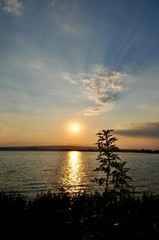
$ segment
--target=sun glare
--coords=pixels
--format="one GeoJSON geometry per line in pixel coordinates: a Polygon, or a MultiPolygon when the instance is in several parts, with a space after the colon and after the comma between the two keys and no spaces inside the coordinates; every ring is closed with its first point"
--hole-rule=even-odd
{"type": "Polygon", "coordinates": [[[71,127],[72,132],[76,132],[79,131],[79,126],[77,124],[73,124],[71,127]]]}

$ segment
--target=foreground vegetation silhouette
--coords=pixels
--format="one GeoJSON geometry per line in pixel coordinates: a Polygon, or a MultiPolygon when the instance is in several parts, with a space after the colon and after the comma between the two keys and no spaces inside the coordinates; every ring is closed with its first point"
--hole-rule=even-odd
{"type": "Polygon", "coordinates": [[[104,184],[104,191],[89,193],[84,192],[71,195],[62,188],[60,193],[55,193],[50,191],[37,194],[36,198],[29,199],[21,193],[0,191],[0,227],[1,239],[9,239],[13,238],[20,239],[38,239],[79,240],[106,240],[158,240],[159,238],[159,196],[144,194],[141,196],[135,196],[130,189],[132,189],[129,183],[131,179],[127,174],[128,170],[124,164],[115,152],[116,148],[114,143],[117,139],[112,136],[112,130],[103,130],[98,136],[98,140],[99,154],[97,160],[101,163],[99,167],[94,170],[98,173],[104,173],[104,177],[100,175],[93,180],[102,186],[104,184]]]}
{"type": "Polygon", "coordinates": [[[97,160],[98,161],[100,165],[94,171],[98,172],[103,173],[103,175],[95,178],[96,179],[92,180],[101,186],[104,186],[104,193],[109,194],[111,190],[111,194],[118,195],[119,197],[128,196],[132,193],[133,187],[129,184],[132,179],[131,177],[127,175],[127,173],[129,169],[125,167],[126,163],[127,162],[121,160],[117,154],[117,150],[119,150],[115,143],[118,139],[112,135],[113,130],[103,130],[97,134],[98,136],[98,141],[96,144],[98,145],[99,153],[97,160]]]}
{"type": "Polygon", "coordinates": [[[0,194],[0,214],[1,222],[0,227],[1,235],[5,237],[1,239],[9,239],[15,237],[19,239],[31,238],[36,239],[40,238],[47,239],[55,239],[72,240],[76,239],[83,240],[93,239],[100,240],[108,239],[151,240],[155,240],[159,239],[159,196],[147,195],[143,195],[142,198],[136,197],[128,197],[118,198],[97,193],[91,194],[84,193],[71,196],[66,193],[53,193],[49,192],[39,194],[35,199],[29,200],[22,194],[14,192],[6,193],[2,191],[0,194]]]}

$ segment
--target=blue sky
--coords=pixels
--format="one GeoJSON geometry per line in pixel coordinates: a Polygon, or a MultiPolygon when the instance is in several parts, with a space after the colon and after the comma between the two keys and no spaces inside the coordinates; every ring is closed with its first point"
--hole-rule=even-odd
{"type": "Polygon", "coordinates": [[[70,0],[36,0],[0,0],[0,135],[0,145],[47,145],[58,144],[93,145],[96,141],[96,133],[101,129],[114,129],[119,141],[119,146],[127,148],[158,148],[159,132],[159,53],[158,49],[159,35],[159,2],[154,0],[70,0]],[[71,133],[70,126],[74,123],[79,125],[79,133],[71,133]]]}

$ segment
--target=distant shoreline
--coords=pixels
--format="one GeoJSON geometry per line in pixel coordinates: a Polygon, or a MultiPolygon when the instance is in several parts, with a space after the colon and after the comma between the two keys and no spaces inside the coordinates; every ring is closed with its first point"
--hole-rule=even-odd
{"type": "MultiPolygon", "coordinates": [[[[76,151],[93,152],[99,152],[98,148],[97,147],[93,147],[73,146],[16,146],[12,147],[0,147],[0,151],[76,151]]],[[[155,153],[159,154],[159,150],[143,149],[119,149],[115,152],[125,152],[142,153],[155,153]]]]}

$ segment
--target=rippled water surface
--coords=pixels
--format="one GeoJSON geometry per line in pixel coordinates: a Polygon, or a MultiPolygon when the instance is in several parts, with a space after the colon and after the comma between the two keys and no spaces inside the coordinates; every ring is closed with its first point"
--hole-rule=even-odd
{"type": "MultiPolygon", "coordinates": [[[[90,180],[94,178],[96,173],[92,171],[98,166],[98,162],[96,159],[98,155],[98,152],[89,152],[67,151],[69,152],[61,151],[2,151],[0,154],[0,190],[9,191],[19,191],[30,197],[34,197],[38,193],[50,190],[58,192],[60,187],[62,186],[71,193],[81,191],[94,192],[94,190],[99,190],[99,187],[90,180]]],[[[135,187],[135,191],[139,193],[146,192],[157,194],[159,194],[159,154],[135,153],[119,153],[118,155],[122,160],[127,162],[127,165],[130,169],[129,174],[133,179],[132,185],[135,187]]]]}

